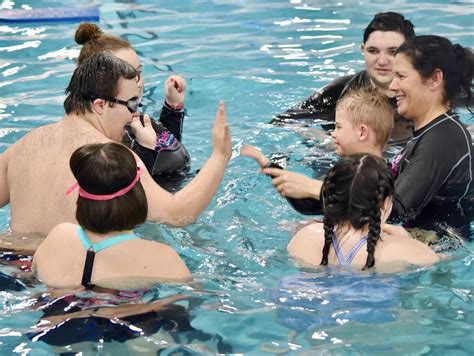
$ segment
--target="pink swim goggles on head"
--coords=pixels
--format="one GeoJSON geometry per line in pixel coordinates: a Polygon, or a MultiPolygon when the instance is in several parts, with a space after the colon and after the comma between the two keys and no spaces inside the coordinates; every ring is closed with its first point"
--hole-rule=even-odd
{"type": "Polygon", "coordinates": [[[89,193],[80,187],[77,181],[73,183],[69,189],[68,188],[64,195],[68,195],[71,193],[77,188],[79,188],[79,196],[89,200],[102,201],[110,200],[124,195],[130,191],[138,182],[140,179],[141,174],[143,170],[141,166],[137,164],[137,172],[135,177],[133,181],[126,187],[114,193],[110,194],[95,194],[89,193]]]}

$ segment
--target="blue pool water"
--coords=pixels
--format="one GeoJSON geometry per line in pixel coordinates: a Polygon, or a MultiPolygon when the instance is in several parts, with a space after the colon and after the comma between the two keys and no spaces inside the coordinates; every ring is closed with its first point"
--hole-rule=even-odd
{"type": "MultiPolygon", "coordinates": [[[[302,271],[286,254],[286,244],[304,219],[275,193],[268,178],[259,175],[255,162],[236,156],[243,143],[256,144],[265,154],[280,153],[288,157],[289,169],[312,175],[312,163],[324,165],[335,157],[319,150],[317,144],[307,146],[294,131],[268,125],[271,115],[286,109],[336,77],[363,69],[363,63],[359,48],[363,28],[376,12],[395,10],[401,12],[415,23],[417,34],[440,34],[466,46],[474,47],[473,1],[339,1],[204,1],[91,1],[75,1],[75,4],[100,4],[100,26],[108,33],[119,35],[133,43],[143,61],[146,84],[145,111],[152,114],[161,108],[164,80],[173,71],[188,79],[186,105],[189,116],[186,120],[183,139],[192,157],[192,168],[198,169],[210,154],[210,131],[218,100],[226,102],[235,152],[216,198],[195,224],[183,229],[148,223],[137,230],[144,237],[171,244],[183,257],[201,285],[200,289],[180,286],[157,286],[146,295],[151,300],[178,293],[190,296],[191,326],[215,336],[212,340],[188,340],[184,333],[175,344],[162,332],[123,342],[82,343],[68,347],[54,347],[42,342],[33,342],[26,335],[42,314],[32,308],[38,293],[45,291],[45,287],[35,282],[25,287],[16,283],[0,293],[0,352],[38,355],[81,350],[87,354],[125,354],[133,352],[148,352],[213,354],[221,349],[217,346],[219,337],[234,353],[271,354],[292,351],[304,354],[473,354],[473,242],[466,242],[474,236],[451,236],[457,242],[457,249],[448,251],[452,258],[429,269],[416,269],[396,275],[363,276],[342,270],[302,271]]],[[[0,24],[0,153],[33,128],[57,121],[63,114],[64,89],[73,71],[78,50],[72,39],[77,24],[59,23],[0,24]]],[[[27,5],[34,8],[67,6],[56,1],[29,1],[27,5]]],[[[9,226],[9,207],[0,208],[0,232],[9,226]]],[[[21,8],[24,3],[19,1],[2,1],[0,9],[21,8]]],[[[14,268],[0,265],[0,280],[13,276],[14,268]]],[[[465,110],[460,110],[463,121],[473,125],[474,120],[465,110]]]]}

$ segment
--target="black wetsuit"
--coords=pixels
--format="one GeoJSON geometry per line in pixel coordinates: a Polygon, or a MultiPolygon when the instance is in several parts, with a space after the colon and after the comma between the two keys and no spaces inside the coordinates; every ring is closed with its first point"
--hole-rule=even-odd
{"type": "Polygon", "coordinates": [[[189,165],[190,157],[184,145],[181,143],[183,122],[185,114],[185,110],[175,110],[169,107],[165,102],[160,114],[160,118],[158,122],[151,120],[153,128],[157,134],[157,145],[154,150],[141,146],[137,141],[130,127],[127,127],[127,132],[123,137],[122,142],[133,150],[143,161],[147,169],[155,180],[166,189],[171,191],[176,190],[175,183],[179,183],[185,177],[189,170],[189,165]],[[168,188],[168,181],[172,183],[168,188]]]}
{"type": "Polygon", "coordinates": [[[466,127],[452,111],[441,115],[424,127],[415,131],[413,137],[392,163],[392,168],[396,176],[393,208],[391,217],[400,217],[408,223],[413,222],[418,225],[417,221],[431,220],[432,221],[441,219],[449,221],[451,217],[466,216],[468,210],[472,212],[473,181],[474,175],[474,159],[472,143],[472,138],[466,127]]]}
{"type": "MultiPolygon", "coordinates": [[[[336,102],[349,90],[371,85],[370,84],[370,78],[365,70],[354,75],[344,76],[336,79],[320,90],[314,93],[302,102],[284,112],[277,115],[271,121],[272,124],[281,125],[307,121],[320,123],[322,128],[332,130],[334,129],[335,113],[336,102]]],[[[395,124],[390,138],[397,143],[406,142],[411,136],[413,128],[413,122],[402,117],[402,116],[395,114],[395,124]]],[[[395,109],[396,106],[396,99],[393,98],[389,100],[395,109]]]]}
{"type": "MultiPolygon", "coordinates": [[[[286,198],[288,202],[295,210],[304,215],[316,215],[323,214],[322,204],[319,200],[311,198],[286,198]]],[[[279,164],[272,162],[266,167],[271,168],[284,169],[279,164]]]]}

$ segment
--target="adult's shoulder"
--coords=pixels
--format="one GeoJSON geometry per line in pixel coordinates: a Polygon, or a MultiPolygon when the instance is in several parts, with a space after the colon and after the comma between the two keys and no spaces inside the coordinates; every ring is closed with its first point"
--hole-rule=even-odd
{"type": "Polygon", "coordinates": [[[445,149],[449,143],[458,144],[463,142],[463,141],[472,143],[472,138],[466,126],[461,122],[456,114],[447,113],[437,118],[424,129],[420,130],[419,132],[415,131],[414,136],[425,136],[431,140],[434,140],[439,144],[435,146],[439,149],[445,149]]]}

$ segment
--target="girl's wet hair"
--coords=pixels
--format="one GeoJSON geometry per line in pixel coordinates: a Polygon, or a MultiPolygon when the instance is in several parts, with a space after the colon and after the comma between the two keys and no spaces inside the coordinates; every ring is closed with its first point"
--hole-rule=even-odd
{"type": "MultiPolygon", "coordinates": [[[[109,142],[111,143],[91,144],[85,145],[77,149],[70,158],[70,168],[80,187],[89,193],[100,195],[112,194],[128,186],[135,179],[137,172],[137,163],[131,151],[121,144],[109,142]]],[[[145,221],[148,210],[147,199],[140,180],[132,189],[125,194],[110,200],[103,201],[91,200],[79,196],[77,202],[76,218],[79,224],[86,229],[98,233],[106,233],[131,229],[145,221]]]]}
{"type": "Polygon", "coordinates": [[[459,94],[464,93],[467,98],[466,104],[469,110],[469,103],[472,97],[471,85],[473,77],[474,57],[473,53],[469,48],[464,48],[458,44],[453,45],[448,39],[440,36],[430,35],[418,36],[409,39],[400,46],[397,50],[397,54],[402,54],[409,58],[413,66],[423,79],[429,79],[437,69],[443,73],[444,91],[444,104],[452,106],[453,101],[459,94]]]}
{"type": "Polygon", "coordinates": [[[364,32],[363,39],[363,43],[366,43],[371,33],[377,31],[381,31],[386,32],[390,31],[399,33],[403,35],[407,39],[415,36],[414,26],[412,22],[405,19],[403,15],[395,12],[387,12],[383,13],[377,13],[369,24],[366,28],[364,32]]]}
{"type": "Polygon", "coordinates": [[[80,64],[87,58],[98,52],[106,52],[110,53],[125,49],[129,49],[133,50],[133,48],[129,42],[119,37],[111,35],[106,35],[96,24],[90,23],[81,23],[75,33],[75,40],[79,45],[83,45],[76,63],[80,64]]]}
{"type": "Polygon", "coordinates": [[[334,227],[338,225],[349,224],[356,229],[362,229],[368,224],[369,229],[367,243],[367,249],[368,255],[364,269],[370,268],[375,264],[374,255],[375,247],[380,236],[381,226],[381,205],[383,201],[394,193],[394,178],[386,162],[381,158],[368,154],[357,154],[341,158],[327,174],[321,188],[323,205],[325,240],[321,265],[327,265],[334,227]]]}

